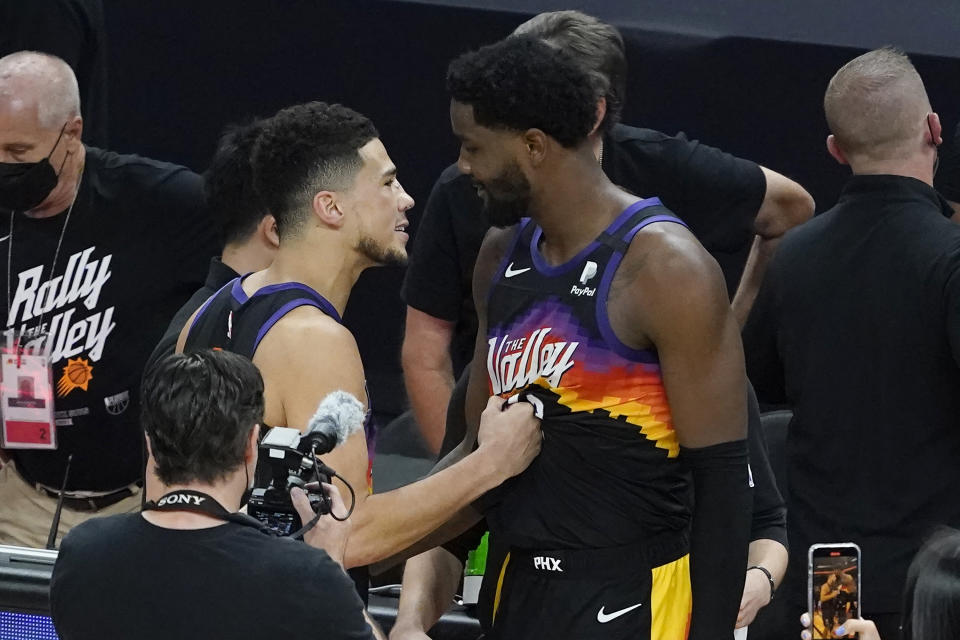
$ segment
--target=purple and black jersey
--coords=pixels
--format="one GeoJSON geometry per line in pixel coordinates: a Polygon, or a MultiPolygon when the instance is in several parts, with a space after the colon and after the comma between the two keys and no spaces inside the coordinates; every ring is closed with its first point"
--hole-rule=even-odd
{"type": "Polygon", "coordinates": [[[569,261],[551,267],[538,250],[543,230],[530,219],[522,220],[513,243],[493,281],[488,302],[487,369],[490,392],[505,398],[517,394],[543,410],[543,448],[529,468],[492,497],[500,501],[488,515],[492,532],[513,547],[550,549],[615,547],[634,543],[666,533],[685,530],[690,519],[689,480],[678,459],[679,448],[655,350],[630,348],[616,337],[607,315],[607,302],[613,277],[634,235],[647,225],[658,222],[682,223],[655,198],[640,201],[625,209],[598,238],[569,261]]]}
{"type": "MultiPolygon", "coordinates": [[[[301,306],[311,306],[317,308],[337,322],[342,323],[340,315],[332,304],[312,288],[302,283],[290,282],[266,286],[248,296],[242,286],[244,276],[233,279],[207,300],[193,320],[184,345],[184,353],[205,348],[220,348],[242,355],[252,360],[260,343],[270,329],[288,313],[301,306]]],[[[375,429],[368,409],[365,427],[369,457],[372,462],[375,440],[375,429]]],[[[368,467],[368,485],[372,485],[372,478],[368,467]]]]}

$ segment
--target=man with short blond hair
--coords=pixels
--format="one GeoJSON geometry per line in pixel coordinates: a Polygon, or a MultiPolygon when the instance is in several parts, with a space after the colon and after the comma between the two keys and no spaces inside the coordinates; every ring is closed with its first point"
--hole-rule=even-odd
{"type": "MultiPolygon", "coordinates": [[[[781,594],[798,615],[805,602],[806,551],[812,543],[853,541],[863,550],[862,614],[876,621],[882,637],[896,637],[907,565],[923,541],[936,525],[960,526],[960,505],[953,492],[960,480],[960,229],[948,220],[952,211],[931,185],[942,131],[939,118],[932,110],[920,77],[904,53],[888,48],[867,52],[842,67],[830,82],[823,102],[831,133],[826,142],[830,156],[853,171],[836,205],[786,237],[774,260],[744,333],[748,372],[762,401],[791,404],[795,410],[787,440],[789,535],[792,561],[781,594]],[[843,483],[831,481],[842,471],[843,483]]],[[[795,616],[788,616],[780,638],[796,632],[795,616]]]]}

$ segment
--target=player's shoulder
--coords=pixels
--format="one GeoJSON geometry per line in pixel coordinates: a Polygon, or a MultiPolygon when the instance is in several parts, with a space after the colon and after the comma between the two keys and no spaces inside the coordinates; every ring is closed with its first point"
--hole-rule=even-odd
{"type": "Polygon", "coordinates": [[[495,270],[512,246],[523,225],[523,222],[507,227],[490,227],[484,236],[478,255],[476,268],[495,270]]]}
{"type": "Polygon", "coordinates": [[[662,288],[666,291],[672,290],[697,290],[704,286],[714,287],[724,282],[721,269],[716,261],[705,249],[689,229],[664,207],[664,219],[652,222],[635,234],[624,256],[618,275],[625,274],[635,285],[647,288],[662,288]]]}
{"type": "Polygon", "coordinates": [[[522,222],[505,228],[492,227],[486,232],[479,250],[473,273],[473,283],[474,303],[478,310],[485,309],[485,302],[493,280],[501,264],[507,255],[521,229],[522,222]]]}
{"type": "Polygon", "coordinates": [[[270,339],[274,343],[281,342],[293,347],[308,349],[315,347],[324,347],[346,343],[356,349],[356,343],[352,333],[336,318],[319,308],[308,305],[303,305],[288,312],[271,328],[264,340],[270,339]]]}

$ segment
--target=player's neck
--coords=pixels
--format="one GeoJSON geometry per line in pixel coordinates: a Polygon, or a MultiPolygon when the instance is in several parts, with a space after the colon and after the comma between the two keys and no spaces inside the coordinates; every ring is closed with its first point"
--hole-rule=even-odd
{"type": "Polygon", "coordinates": [[[368,265],[361,260],[356,251],[349,249],[338,239],[332,242],[319,238],[304,238],[281,247],[270,266],[266,269],[251,276],[251,284],[256,289],[272,284],[287,282],[299,282],[312,288],[329,301],[337,311],[342,316],[351,291],[361,273],[368,265]]]}
{"type": "Polygon", "coordinates": [[[558,168],[554,177],[533,191],[530,212],[532,217],[543,230],[543,241],[540,248],[547,261],[553,264],[565,263],[596,238],[634,198],[619,189],[608,180],[591,153],[590,158],[586,160],[578,154],[574,161],[567,162],[558,168]]]}

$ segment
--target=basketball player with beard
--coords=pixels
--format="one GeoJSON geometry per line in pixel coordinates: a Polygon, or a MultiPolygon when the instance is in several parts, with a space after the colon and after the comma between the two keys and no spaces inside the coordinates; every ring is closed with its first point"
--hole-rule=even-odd
{"type": "MultiPolygon", "coordinates": [[[[285,426],[305,430],[320,401],[333,390],[345,390],[366,403],[364,371],[355,340],[340,320],[352,288],[365,268],[388,264],[402,264],[406,261],[407,222],[405,212],[415,204],[397,180],[397,171],[370,119],[345,107],[316,102],[285,108],[264,123],[253,152],[254,186],[275,218],[281,244],[270,267],[231,281],[209,299],[186,324],[178,343],[178,352],[213,347],[233,351],[249,357],[259,367],[265,383],[264,432],[268,426],[285,426]]],[[[530,405],[502,410],[503,400],[492,398],[482,420],[479,449],[446,471],[394,491],[371,495],[367,439],[361,429],[322,459],[356,489],[356,504],[344,560],[345,567],[361,567],[406,548],[448,519],[455,511],[524,469],[539,451],[541,436],[530,405]]]]}
{"type": "MultiPolygon", "coordinates": [[[[728,637],[736,622],[747,557],[751,509],[747,462],[745,374],[739,332],[718,266],[681,222],[655,198],[641,199],[612,184],[599,165],[587,137],[598,116],[592,80],[568,54],[521,35],[460,57],[448,69],[452,127],[461,142],[458,169],[474,180],[494,228],[485,238],[474,273],[474,292],[480,325],[467,399],[467,420],[475,427],[487,394],[534,403],[543,414],[542,452],[527,470],[481,500],[492,536],[511,549],[500,566],[486,568],[496,587],[489,638],[514,639],[557,637],[670,640],[728,637]]],[[[474,444],[470,430],[458,453],[468,452],[474,444]]]]}

